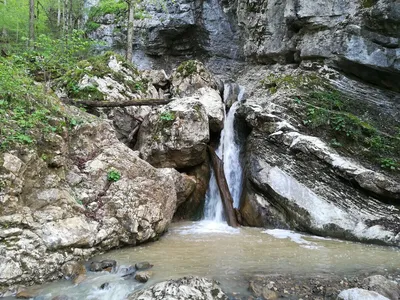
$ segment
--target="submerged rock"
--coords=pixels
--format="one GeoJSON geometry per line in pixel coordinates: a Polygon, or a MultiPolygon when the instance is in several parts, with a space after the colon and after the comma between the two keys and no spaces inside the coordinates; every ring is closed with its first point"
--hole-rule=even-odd
{"type": "Polygon", "coordinates": [[[165,281],[143,290],[134,293],[127,298],[130,300],[159,300],[163,299],[178,300],[184,299],[201,300],[215,300],[219,299],[227,300],[228,298],[216,283],[206,278],[192,277],[185,277],[181,279],[165,281]]]}
{"type": "Polygon", "coordinates": [[[135,277],[134,277],[138,282],[143,283],[147,282],[152,276],[153,274],[153,272],[149,271],[139,271],[135,273],[135,277]]]}
{"type": "Polygon", "coordinates": [[[95,261],[91,262],[90,267],[89,265],[89,270],[92,272],[107,271],[111,272],[112,271],[116,268],[117,262],[114,260],[104,260],[100,262],[95,261]]]}
{"type": "Polygon", "coordinates": [[[153,265],[148,262],[138,262],[140,263],[136,263],[135,266],[136,270],[145,270],[153,267],[153,265]]]}
{"type": "Polygon", "coordinates": [[[30,299],[35,297],[35,294],[28,291],[21,291],[17,293],[15,297],[18,299],[30,299]]]}
{"type": "Polygon", "coordinates": [[[389,300],[391,299],[385,297],[378,293],[373,291],[370,291],[358,288],[355,288],[351,289],[345,290],[340,293],[337,298],[339,300],[389,300]]]}

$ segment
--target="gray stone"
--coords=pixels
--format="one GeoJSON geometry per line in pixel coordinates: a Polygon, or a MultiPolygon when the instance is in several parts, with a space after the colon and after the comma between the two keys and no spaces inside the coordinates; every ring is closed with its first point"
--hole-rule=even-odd
{"type": "MultiPolygon", "coordinates": [[[[70,130],[68,136],[60,136],[51,140],[63,139],[69,151],[61,151],[59,155],[63,156],[64,164],[58,168],[50,167],[35,150],[27,149],[18,155],[7,153],[0,154],[0,182],[5,185],[0,195],[1,206],[0,213],[0,237],[6,246],[2,248],[0,259],[0,286],[20,284],[42,283],[47,280],[54,280],[63,275],[72,278],[76,285],[86,279],[80,267],[75,267],[72,261],[85,260],[97,253],[123,245],[134,245],[155,239],[166,230],[172,219],[178,203],[176,187],[183,188],[178,192],[181,200],[190,192],[190,179],[174,170],[158,170],[138,157],[139,153],[133,151],[118,141],[114,130],[109,121],[99,119],[73,108],[65,107],[68,114],[80,119],[82,123],[70,130]],[[120,180],[110,183],[106,176],[112,169],[120,174],[120,180]],[[9,162],[21,162],[17,168],[3,167],[5,160],[9,166],[9,162]]],[[[50,156],[53,152],[51,147],[46,150],[50,156]]],[[[111,271],[115,263],[111,263],[108,267],[111,271]]]]}
{"type": "Polygon", "coordinates": [[[136,272],[134,277],[138,282],[143,283],[147,282],[152,276],[154,274],[150,271],[139,271],[137,272],[136,272]]]}
{"type": "Polygon", "coordinates": [[[177,300],[181,299],[204,300],[215,300],[220,299],[227,300],[228,298],[216,283],[205,278],[193,277],[186,277],[181,279],[162,282],[143,290],[134,293],[127,298],[130,300],[154,300],[163,298],[164,299],[177,300]]]}
{"type": "Polygon", "coordinates": [[[396,300],[400,299],[400,284],[395,281],[390,280],[381,275],[376,275],[368,277],[364,280],[362,284],[366,286],[368,290],[374,291],[392,300],[396,300]]]}
{"type": "Polygon", "coordinates": [[[144,120],[139,131],[138,141],[135,147],[140,153],[142,158],[154,166],[159,167],[165,167],[182,168],[194,166],[203,162],[206,157],[206,147],[209,140],[209,126],[208,117],[205,109],[201,102],[193,98],[183,98],[171,102],[167,105],[152,111],[144,120]]]}
{"type": "Polygon", "coordinates": [[[390,300],[390,299],[383,296],[376,292],[372,291],[370,291],[358,288],[353,288],[351,289],[345,290],[341,292],[340,293],[337,298],[339,300],[390,300]]]}

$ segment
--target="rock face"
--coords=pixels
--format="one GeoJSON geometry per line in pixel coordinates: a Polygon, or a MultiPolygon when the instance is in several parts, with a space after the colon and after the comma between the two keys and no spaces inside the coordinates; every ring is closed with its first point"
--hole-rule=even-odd
{"type": "Polygon", "coordinates": [[[96,253],[122,245],[134,245],[155,239],[165,231],[173,216],[177,206],[176,181],[180,173],[172,175],[164,170],[155,169],[151,165],[139,158],[139,153],[133,151],[118,141],[110,123],[73,110],[81,124],[60,135],[49,134],[43,143],[43,147],[36,150],[23,149],[0,155],[0,181],[1,185],[0,198],[0,287],[17,283],[40,282],[61,277],[61,265],[71,261],[87,258],[96,253]]]}
{"type": "MultiPolygon", "coordinates": [[[[317,122],[309,116],[315,117],[316,106],[312,106],[312,97],[301,89],[302,81],[297,81],[293,75],[282,75],[282,82],[278,80],[270,81],[271,75],[251,81],[251,74],[245,74],[242,83],[255,91],[253,96],[248,99],[238,111],[252,129],[252,133],[248,137],[245,151],[246,187],[241,209],[242,217],[249,226],[272,226],[310,232],[319,235],[336,237],[346,239],[400,246],[400,210],[395,204],[400,199],[399,181],[396,175],[388,173],[382,174],[372,164],[365,167],[359,162],[353,161],[359,156],[347,157],[345,152],[338,153],[329,143],[329,128],[325,126],[323,138],[328,137],[326,141],[311,135],[316,126],[325,121],[322,116],[317,122]],[[267,92],[260,85],[261,81],[263,86],[267,85],[267,92]],[[284,81],[288,89],[281,87],[284,81]],[[303,116],[303,111],[309,112],[303,116]],[[252,86],[254,82],[258,87],[252,86]],[[306,107],[302,108],[303,102],[306,107]]],[[[306,86],[318,90],[318,86],[312,86],[313,82],[306,82],[306,86]]],[[[335,116],[326,118],[325,122],[334,122],[335,116]]],[[[333,133],[339,137],[338,129],[333,128],[333,133]]],[[[308,78],[304,72],[299,78],[308,78]]],[[[358,99],[353,94],[352,103],[358,99]]],[[[353,120],[359,120],[354,115],[353,120]]]]}
{"type": "Polygon", "coordinates": [[[252,2],[243,0],[239,1],[237,13],[239,23],[242,23],[246,36],[244,48],[245,55],[263,63],[276,62],[288,63],[306,60],[327,59],[347,73],[351,73],[368,81],[395,89],[399,89],[394,84],[399,80],[400,66],[398,62],[400,17],[399,11],[400,5],[397,1],[383,0],[367,2],[363,1],[335,1],[323,0],[317,1],[301,0],[296,2],[290,1],[262,1],[252,2]]]}
{"type": "MultiPolygon", "coordinates": [[[[162,11],[151,5],[147,7],[151,18],[135,22],[136,31],[141,38],[136,40],[136,59],[141,66],[149,68],[168,57],[174,59],[187,55],[198,57],[204,54],[211,55],[207,62],[217,74],[236,72],[232,62],[245,58],[254,60],[260,63],[291,63],[312,60],[321,60],[346,72],[373,83],[393,89],[399,90],[397,83],[400,77],[399,51],[400,25],[400,4],[396,1],[388,0],[366,1],[353,1],[349,0],[337,1],[326,0],[312,1],[308,0],[290,1],[269,0],[257,1],[242,0],[236,1],[216,1],[196,3],[186,0],[180,0],[167,5],[168,13],[162,11]]],[[[115,47],[121,39],[121,33],[111,33],[116,25],[108,16],[96,21],[103,25],[93,33],[94,37],[114,41],[115,47]]]]}
{"type": "Polygon", "coordinates": [[[206,149],[209,138],[209,125],[207,113],[202,103],[194,98],[184,98],[173,101],[165,106],[152,111],[145,119],[142,124],[139,133],[136,148],[139,151],[142,158],[154,166],[159,167],[167,167],[180,168],[191,167],[202,163],[206,157],[206,149]]]}
{"type": "Polygon", "coordinates": [[[159,283],[151,287],[135,293],[128,297],[129,300],[159,300],[163,299],[178,300],[182,299],[203,300],[215,300],[220,299],[227,300],[228,298],[215,282],[212,281],[205,278],[191,277],[186,277],[181,279],[168,281],[159,283]]]}

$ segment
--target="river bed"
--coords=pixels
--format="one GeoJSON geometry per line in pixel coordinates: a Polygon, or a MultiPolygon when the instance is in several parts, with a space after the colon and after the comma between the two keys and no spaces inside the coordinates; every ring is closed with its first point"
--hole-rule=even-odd
{"type": "Polygon", "coordinates": [[[225,224],[210,221],[182,222],[173,224],[168,232],[159,241],[135,247],[114,250],[93,259],[96,260],[115,259],[120,267],[132,265],[141,261],[148,261],[155,265],[152,269],[154,275],[145,285],[137,283],[132,279],[124,280],[119,274],[99,273],[89,273],[86,281],[75,287],[70,281],[62,280],[35,287],[35,295],[41,295],[39,299],[46,300],[58,295],[67,295],[72,299],[122,300],[133,291],[161,281],[191,275],[202,276],[218,280],[225,291],[242,295],[248,294],[248,280],[256,274],[302,276],[311,277],[336,275],[345,276],[385,273],[398,273],[400,269],[400,249],[364,244],[305,235],[286,230],[254,228],[246,228],[232,229],[225,224]],[[98,288],[105,282],[110,282],[110,289],[102,290],[98,288]]]}

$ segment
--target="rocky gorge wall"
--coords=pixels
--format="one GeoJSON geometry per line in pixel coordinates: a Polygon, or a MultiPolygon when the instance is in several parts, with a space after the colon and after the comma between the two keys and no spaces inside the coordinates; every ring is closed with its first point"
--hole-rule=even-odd
{"type": "MultiPolygon", "coordinates": [[[[167,11],[148,4],[149,18],[136,21],[135,61],[138,65],[146,68],[160,66],[164,67],[191,57],[202,57],[215,74],[232,75],[239,69],[242,61],[264,64],[279,63],[299,63],[303,61],[323,61],[327,64],[366,81],[394,90],[399,90],[398,84],[400,77],[400,2],[393,0],[359,0],[355,1],[343,0],[320,0],[316,1],[302,0],[276,0],[254,1],[250,0],[222,1],[213,0],[203,1],[194,1],[181,0],[167,3],[167,11]]],[[[120,49],[124,48],[124,20],[115,23],[112,16],[106,15],[96,20],[101,26],[91,34],[94,38],[107,41],[109,45],[120,49]]]]}

